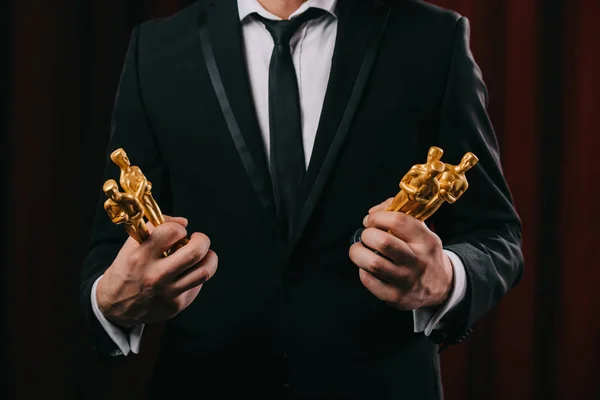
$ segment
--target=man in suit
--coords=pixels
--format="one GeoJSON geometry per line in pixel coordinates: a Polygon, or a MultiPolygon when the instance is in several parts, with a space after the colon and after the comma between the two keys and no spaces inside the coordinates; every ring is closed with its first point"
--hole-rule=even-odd
{"type": "MultiPolygon", "coordinates": [[[[522,274],[521,225],[501,170],[496,139],[486,112],[486,90],[470,51],[468,20],[455,13],[416,0],[240,0],[236,1],[200,1],[169,18],[144,22],[133,31],[115,103],[109,152],[122,146],[153,184],[153,192],[164,212],[176,216],[151,231],[149,239],[139,246],[99,208],[82,274],[81,299],[99,353],[115,358],[139,351],[145,324],[166,321],[151,383],[152,396],[174,398],[188,394],[200,398],[300,398],[441,399],[438,348],[463,341],[474,323],[487,312],[516,284],[522,274]],[[397,192],[397,182],[413,164],[421,161],[432,144],[445,149],[445,161],[459,160],[469,150],[481,160],[469,173],[470,188],[456,204],[442,206],[428,226],[401,213],[386,212],[382,201],[397,192]],[[190,243],[165,259],[160,254],[192,232],[190,243]],[[353,233],[364,224],[362,243],[349,244],[353,233]]],[[[118,175],[118,168],[107,161],[105,180],[118,175]]]]}

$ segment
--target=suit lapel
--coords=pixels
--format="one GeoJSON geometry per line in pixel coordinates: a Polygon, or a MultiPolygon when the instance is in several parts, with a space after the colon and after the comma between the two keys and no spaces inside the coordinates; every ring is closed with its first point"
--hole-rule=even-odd
{"type": "MultiPolygon", "coordinates": [[[[271,225],[280,235],[276,217],[271,181],[262,138],[256,115],[243,50],[243,39],[236,1],[215,1],[199,15],[199,31],[202,49],[208,72],[232,139],[249,178],[263,208],[266,212],[266,223],[271,225]]],[[[285,244],[282,238],[278,243],[280,251],[284,251],[285,244]]]]}
{"type": "Polygon", "coordinates": [[[242,34],[235,1],[218,1],[201,16],[200,31],[203,51],[209,74],[231,135],[240,157],[258,195],[263,206],[268,209],[272,208],[274,204],[264,145],[257,120],[249,82],[245,59],[243,53],[242,34]]]}
{"type": "Polygon", "coordinates": [[[379,42],[384,32],[389,14],[389,7],[376,1],[352,0],[339,0],[338,5],[338,31],[329,80],[314,147],[308,169],[299,194],[302,206],[293,234],[290,249],[295,245],[301,236],[332,171],[356,112],[370,73],[376,59],[379,42]]]}

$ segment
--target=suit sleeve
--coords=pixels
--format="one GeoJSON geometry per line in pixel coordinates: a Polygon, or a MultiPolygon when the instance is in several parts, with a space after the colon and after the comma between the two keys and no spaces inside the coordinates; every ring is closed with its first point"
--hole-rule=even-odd
{"type": "MultiPolygon", "coordinates": [[[[122,148],[127,152],[132,164],[139,166],[153,186],[153,194],[163,211],[168,211],[168,201],[169,195],[167,172],[163,165],[159,151],[155,133],[152,129],[151,123],[143,105],[143,92],[140,82],[139,43],[141,27],[139,26],[133,30],[124,63],[114,104],[109,144],[106,156],[106,166],[102,181],[97,183],[100,189],[106,179],[114,179],[118,181],[120,172],[117,166],[112,163],[109,156],[115,149],[122,148]]],[[[112,263],[127,237],[123,227],[113,224],[103,207],[106,196],[100,190],[98,203],[89,246],[83,264],[80,276],[80,303],[82,308],[84,319],[91,334],[93,345],[100,355],[116,355],[121,353],[99,323],[92,310],[90,294],[94,283],[112,263]]]]}
{"type": "Polygon", "coordinates": [[[454,343],[462,341],[471,330],[472,325],[495,306],[498,301],[520,280],[523,272],[523,257],[521,249],[521,221],[515,209],[510,191],[503,175],[499,154],[498,142],[486,111],[487,103],[487,91],[480,71],[469,48],[469,22],[465,17],[457,21],[453,47],[440,114],[437,143],[445,152],[442,160],[457,165],[467,151],[473,152],[481,161],[467,173],[469,188],[455,204],[442,206],[432,219],[433,226],[443,242],[446,249],[455,253],[464,264],[467,276],[467,292],[465,298],[457,308],[443,318],[444,328],[436,341],[454,343]]]}

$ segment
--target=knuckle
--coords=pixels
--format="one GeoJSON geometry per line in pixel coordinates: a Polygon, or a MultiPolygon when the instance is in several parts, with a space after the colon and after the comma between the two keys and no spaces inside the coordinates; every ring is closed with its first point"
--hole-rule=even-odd
{"type": "Polygon", "coordinates": [[[369,271],[374,274],[376,275],[380,274],[383,270],[383,266],[381,261],[380,261],[379,257],[373,257],[370,261],[368,267],[369,271]]]}
{"type": "Polygon", "coordinates": [[[208,270],[204,268],[202,268],[198,270],[197,279],[198,284],[202,284],[209,280],[210,278],[210,274],[208,270]]]}
{"type": "Polygon", "coordinates": [[[187,237],[187,229],[178,223],[172,222],[174,223],[171,223],[175,232],[174,231],[174,236],[175,236],[177,240],[187,237]]]}
{"type": "Polygon", "coordinates": [[[200,253],[200,260],[207,254],[210,249],[210,244],[211,246],[210,240],[205,234],[197,232],[192,234],[190,245],[193,245],[196,250],[200,253]]]}
{"type": "Polygon", "coordinates": [[[202,251],[201,249],[196,247],[197,248],[194,248],[186,254],[185,261],[186,265],[195,265],[201,261],[203,256],[202,251]]]}
{"type": "Polygon", "coordinates": [[[425,241],[425,245],[426,245],[429,252],[433,253],[437,251],[443,247],[443,244],[440,238],[436,235],[428,235],[428,236],[425,241]]]}
{"type": "Polygon", "coordinates": [[[408,271],[400,270],[398,272],[397,270],[398,278],[403,286],[412,286],[411,282],[414,280],[412,271],[408,271]]]}
{"type": "Polygon", "coordinates": [[[201,246],[206,248],[210,248],[211,243],[210,238],[205,234],[200,232],[196,232],[193,234],[193,238],[196,239],[201,246]]]}
{"type": "Polygon", "coordinates": [[[398,212],[399,213],[395,213],[393,222],[396,227],[399,228],[403,227],[406,223],[407,221],[407,217],[404,213],[398,212]]]}
{"type": "Polygon", "coordinates": [[[162,234],[166,240],[175,239],[179,239],[185,237],[187,233],[186,229],[182,226],[176,223],[172,222],[166,222],[156,229],[161,229],[162,234]]]}
{"type": "Polygon", "coordinates": [[[384,235],[380,240],[380,244],[379,242],[380,249],[384,250],[393,250],[394,247],[394,243],[393,238],[389,235],[384,235]]]}
{"type": "Polygon", "coordinates": [[[145,291],[152,290],[153,290],[159,287],[161,283],[161,278],[157,273],[147,274],[143,281],[143,286],[145,291]]]}

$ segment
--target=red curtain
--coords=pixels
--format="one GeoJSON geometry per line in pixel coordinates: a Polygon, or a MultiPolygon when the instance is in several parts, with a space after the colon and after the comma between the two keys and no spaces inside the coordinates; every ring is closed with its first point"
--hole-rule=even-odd
{"type": "MultiPolygon", "coordinates": [[[[526,272],[523,281],[497,308],[476,325],[475,332],[465,344],[448,349],[442,356],[444,385],[447,399],[600,399],[600,319],[596,317],[600,304],[596,291],[600,283],[600,263],[595,253],[600,246],[600,217],[597,161],[600,144],[600,130],[596,121],[600,113],[600,0],[435,0],[436,4],[457,10],[472,21],[472,50],[482,69],[490,94],[490,113],[500,139],[504,169],[523,220],[526,272]]],[[[51,398],[133,398],[141,394],[152,362],[151,348],[141,356],[129,357],[125,366],[101,367],[95,359],[77,317],[77,275],[89,233],[92,214],[98,195],[113,98],[131,27],[145,19],[175,12],[191,1],[173,0],[84,1],[80,0],[10,0],[8,18],[10,64],[7,108],[9,135],[4,149],[8,175],[7,193],[8,229],[6,281],[8,341],[4,341],[9,368],[9,386],[16,398],[35,398],[41,390],[51,398]]]]}

